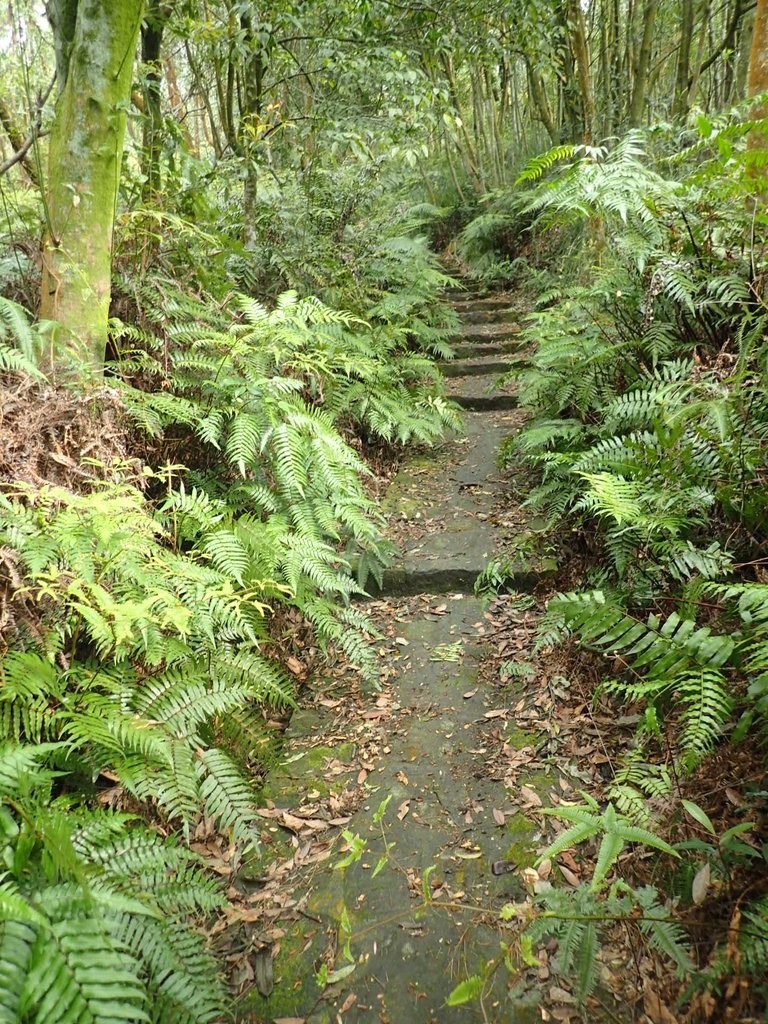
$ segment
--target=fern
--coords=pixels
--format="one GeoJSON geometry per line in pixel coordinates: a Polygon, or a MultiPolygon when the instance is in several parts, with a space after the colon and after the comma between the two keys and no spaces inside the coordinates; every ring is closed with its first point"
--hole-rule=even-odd
{"type": "Polygon", "coordinates": [[[571,144],[566,144],[554,147],[545,153],[533,158],[519,175],[515,183],[517,185],[537,180],[558,162],[565,159],[570,159],[582,149],[571,144]]]}

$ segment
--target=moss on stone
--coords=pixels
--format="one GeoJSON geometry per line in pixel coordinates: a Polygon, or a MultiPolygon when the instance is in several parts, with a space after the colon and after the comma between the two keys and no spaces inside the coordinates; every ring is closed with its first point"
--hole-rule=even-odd
{"type": "Polygon", "coordinates": [[[409,459],[391,483],[382,501],[382,508],[385,513],[403,516],[408,519],[424,508],[424,491],[432,481],[442,478],[445,465],[450,454],[446,451],[433,453],[428,456],[409,459]]]}
{"type": "Polygon", "coordinates": [[[337,747],[322,746],[309,748],[278,765],[269,775],[262,789],[262,798],[271,800],[280,805],[296,806],[307,791],[315,790],[323,797],[328,796],[331,790],[322,775],[326,763],[335,759],[346,764],[355,757],[355,744],[346,741],[337,747]]]}
{"type": "Polygon", "coordinates": [[[509,861],[519,869],[532,866],[537,858],[536,850],[537,842],[535,838],[537,831],[536,825],[522,813],[518,813],[507,819],[507,830],[511,841],[505,853],[505,859],[509,861]]]}
{"type": "Polygon", "coordinates": [[[504,733],[504,741],[511,747],[516,750],[521,750],[527,747],[534,747],[541,738],[541,734],[534,732],[527,732],[519,728],[514,728],[509,731],[504,733]]]}
{"type": "MultiPolygon", "coordinates": [[[[314,971],[314,962],[323,952],[327,939],[326,932],[306,921],[297,921],[290,925],[281,939],[279,952],[273,964],[274,989],[268,997],[262,996],[254,986],[239,1005],[237,1016],[239,1021],[258,1020],[270,1021],[282,1017],[302,1017],[305,1009],[316,1001],[320,993],[314,971]]],[[[319,1023],[322,1018],[312,1018],[319,1023]]]]}

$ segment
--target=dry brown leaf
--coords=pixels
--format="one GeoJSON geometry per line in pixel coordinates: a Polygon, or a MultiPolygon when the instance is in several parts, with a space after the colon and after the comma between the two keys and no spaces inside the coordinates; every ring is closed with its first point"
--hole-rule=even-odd
{"type": "Polygon", "coordinates": [[[529,787],[525,786],[520,786],[520,795],[528,806],[540,807],[544,805],[541,798],[536,791],[529,787]]]}
{"type": "Polygon", "coordinates": [[[503,811],[493,807],[493,817],[496,823],[501,826],[505,825],[506,821],[506,817],[503,811]]]}
{"type": "Polygon", "coordinates": [[[552,985],[549,990],[549,996],[552,1001],[573,1005],[577,1003],[576,997],[566,990],[556,985],[552,985]]]}
{"type": "Polygon", "coordinates": [[[472,698],[478,691],[478,687],[463,693],[463,698],[468,699],[472,698]]]}
{"type": "Polygon", "coordinates": [[[564,864],[577,874],[580,874],[580,867],[570,852],[566,851],[559,855],[558,861],[562,864],[564,864]]]}
{"type": "Polygon", "coordinates": [[[534,886],[539,880],[539,875],[535,868],[527,867],[522,869],[520,873],[524,884],[530,886],[534,886]]]}
{"type": "Polygon", "coordinates": [[[692,887],[692,896],[694,904],[699,905],[704,902],[710,885],[711,877],[710,865],[707,863],[697,872],[693,880],[692,887]]]}
{"type": "Polygon", "coordinates": [[[495,709],[484,713],[484,717],[487,719],[492,719],[506,717],[507,713],[506,709],[495,709]]]}
{"type": "Polygon", "coordinates": [[[661,999],[658,994],[646,987],[643,997],[643,1007],[645,1012],[654,1024],[678,1024],[677,1019],[661,999]]]}
{"type": "Polygon", "coordinates": [[[340,1011],[342,1014],[346,1012],[354,1005],[357,1000],[356,994],[350,993],[346,998],[340,1008],[340,1011]]]}
{"type": "Polygon", "coordinates": [[[577,888],[580,886],[580,880],[579,876],[568,868],[561,864],[560,863],[559,867],[563,877],[570,886],[577,888]]]}
{"type": "Polygon", "coordinates": [[[397,816],[401,822],[407,816],[410,810],[410,800],[406,800],[401,803],[398,809],[397,816]]]}

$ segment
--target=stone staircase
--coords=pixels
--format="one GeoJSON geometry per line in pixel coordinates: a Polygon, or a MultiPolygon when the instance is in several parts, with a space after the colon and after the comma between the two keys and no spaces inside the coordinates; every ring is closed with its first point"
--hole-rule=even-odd
{"type": "MultiPolygon", "coordinates": [[[[420,457],[408,458],[391,486],[383,504],[401,554],[396,565],[386,571],[381,593],[392,595],[470,590],[490,559],[497,542],[490,508],[503,500],[504,486],[496,462],[501,441],[514,432],[520,420],[514,382],[497,388],[497,380],[525,358],[518,316],[507,296],[464,295],[453,303],[461,319],[455,359],[441,364],[450,397],[464,408],[464,436],[454,437],[420,457]]],[[[531,591],[540,577],[521,568],[513,583],[520,592],[531,591]]],[[[373,594],[380,593],[371,580],[367,585],[373,594]]]]}
{"type": "MultiPolygon", "coordinates": [[[[535,748],[543,737],[522,732],[511,709],[521,693],[501,690],[483,670],[486,648],[484,606],[472,587],[490,558],[502,551],[510,531],[524,533],[524,521],[508,517],[512,484],[497,469],[498,446],[523,421],[510,388],[501,406],[491,404],[486,385],[511,365],[519,349],[518,330],[506,297],[474,295],[456,301],[462,322],[460,360],[449,365],[449,392],[465,405],[464,432],[425,454],[412,454],[390,486],[384,504],[391,536],[401,551],[396,565],[386,574],[384,592],[390,599],[369,605],[383,631],[376,647],[383,669],[384,689],[357,708],[356,717],[345,716],[346,698],[331,699],[323,687],[318,704],[294,717],[281,765],[276,768],[266,791],[277,806],[306,816],[321,796],[318,763],[339,773],[329,784],[336,790],[363,785],[365,794],[353,814],[334,822],[366,850],[339,868],[345,846],[338,843],[322,862],[301,864],[314,848],[309,840],[294,838],[295,901],[274,906],[277,917],[293,906],[274,957],[274,991],[254,1005],[258,1021],[322,1024],[530,1024],[549,1018],[537,1007],[538,993],[511,999],[506,969],[490,970],[482,1003],[448,1006],[450,993],[463,978],[485,972],[510,934],[499,918],[501,907],[525,897],[518,870],[532,863],[543,840],[537,826],[522,813],[517,791],[483,767],[493,743],[535,748]],[[314,974],[331,957],[334,984],[319,989],[314,974]],[[366,751],[364,761],[354,761],[359,745],[366,751]]],[[[545,796],[557,780],[551,769],[538,765],[520,772],[519,784],[545,796]]],[[[510,586],[531,592],[543,575],[522,569],[510,586]]],[[[302,819],[288,816],[297,830],[302,819]]]]}

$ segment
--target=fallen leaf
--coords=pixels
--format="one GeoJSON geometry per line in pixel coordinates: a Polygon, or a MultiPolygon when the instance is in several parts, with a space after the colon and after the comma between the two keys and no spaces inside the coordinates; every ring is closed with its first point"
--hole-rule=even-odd
{"type": "Polygon", "coordinates": [[[561,864],[560,863],[559,867],[563,877],[570,886],[577,888],[580,886],[580,880],[579,876],[568,868],[561,864]]]}
{"type": "Polygon", "coordinates": [[[551,859],[547,858],[541,862],[538,868],[539,877],[544,880],[548,879],[551,873],[552,867],[551,859]]]}
{"type": "Polygon", "coordinates": [[[654,1024],[677,1024],[677,1019],[661,999],[658,994],[647,988],[644,992],[643,999],[643,1007],[645,1012],[654,1024]]]}
{"type": "Polygon", "coordinates": [[[478,691],[476,687],[475,689],[470,690],[463,693],[463,698],[468,699],[472,698],[478,691]]]}
{"type": "Polygon", "coordinates": [[[577,874],[580,874],[580,867],[571,853],[565,850],[558,858],[561,864],[564,864],[577,874]]]}
{"type": "Polygon", "coordinates": [[[357,1000],[356,994],[350,993],[344,1001],[341,1007],[340,1006],[340,1011],[342,1014],[346,1012],[354,1005],[357,1000]]]}
{"type": "Polygon", "coordinates": [[[520,794],[528,806],[540,807],[544,805],[540,797],[532,788],[525,786],[520,786],[520,794]]]}
{"type": "Polygon", "coordinates": [[[524,884],[531,886],[535,885],[535,883],[539,881],[539,875],[535,868],[528,867],[523,869],[520,872],[524,884]]]}
{"type": "Polygon", "coordinates": [[[549,992],[550,999],[555,1002],[566,1003],[566,1004],[575,1005],[577,1001],[575,997],[568,991],[558,986],[554,985],[550,987],[549,992]]]}
{"type": "Polygon", "coordinates": [[[406,800],[401,803],[398,809],[397,816],[401,822],[408,815],[410,808],[410,800],[406,800]]]}
{"type": "Polygon", "coordinates": [[[507,713],[506,709],[496,709],[484,713],[484,717],[487,719],[493,719],[497,718],[506,717],[507,713]]]}
{"type": "Polygon", "coordinates": [[[744,797],[732,788],[725,788],[725,794],[728,800],[737,808],[744,805],[744,797]]]}
{"type": "Polygon", "coordinates": [[[406,647],[410,645],[410,642],[405,638],[397,635],[394,639],[395,643],[401,646],[406,647]]]}
{"type": "Polygon", "coordinates": [[[402,771],[398,771],[395,777],[402,785],[407,786],[409,782],[407,775],[402,771]]]}
{"type": "Polygon", "coordinates": [[[694,904],[699,905],[704,902],[709,888],[711,878],[710,865],[707,863],[697,872],[693,880],[692,887],[692,897],[694,904]]]}
{"type": "Polygon", "coordinates": [[[492,812],[493,813],[493,817],[496,823],[501,826],[505,825],[506,821],[506,817],[504,812],[496,808],[494,808],[492,812]]]}
{"type": "Polygon", "coordinates": [[[357,781],[359,785],[362,785],[366,780],[368,776],[368,773],[366,769],[361,769],[357,777],[357,781]]]}

